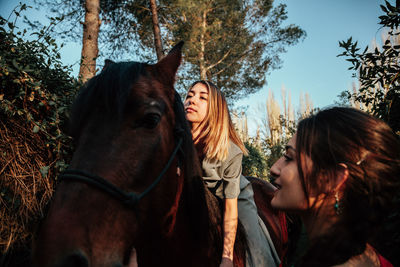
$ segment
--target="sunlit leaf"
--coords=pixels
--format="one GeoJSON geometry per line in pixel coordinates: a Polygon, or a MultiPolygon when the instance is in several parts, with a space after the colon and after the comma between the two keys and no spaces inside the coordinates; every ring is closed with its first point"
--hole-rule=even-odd
{"type": "Polygon", "coordinates": [[[40,129],[36,124],[33,128],[32,132],[35,133],[39,132],[39,128],[40,129]]]}

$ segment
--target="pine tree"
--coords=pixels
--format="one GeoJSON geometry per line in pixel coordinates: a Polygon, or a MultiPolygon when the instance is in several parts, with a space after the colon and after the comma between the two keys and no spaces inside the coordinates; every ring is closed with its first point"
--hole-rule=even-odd
{"type": "MultiPolygon", "coordinates": [[[[273,9],[271,0],[151,0],[156,6],[150,4],[150,0],[139,0],[134,1],[120,0],[114,1],[100,0],[100,18],[103,23],[99,38],[101,50],[99,55],[106,54],[113,57],[117,57],[124,53],[135,50],[136,60],[154,60],[153,52],[156,40],[157,46],[165,45],[157,48],[158,58],[164,52],[162,48],[168,49],[181,40],[185,40],[184,59],[185,64],[181,68],[177,86],[183,92],[194,80],[203,79],[213,80],[223,91],[228,100],[235,100],[259,90],[266,82],[266,75],[274,69],[279,68],[281,64],[280,55],[285,52],[288,46],[294,45],[305,37],[305,32],[296,25],[281,26],[287,18],[286,6],[282,3],[273,9]],[[155,23],[154,17],[158,18],[159,28],[155,23]],[[160,40],[153,38],[160,33],[160,40]]],[[[59,17],[65,17],[64,21],[70,25],[60,23],[59,32],[73,40],[82,33],[76,29],[85,12],[79,1],[53,1],[47,0],[45,5],[51,8],[59,17]]]]}
{"type": "Polygon", "coordinates": [[[85,82],[96,74],[96,60],[98,56],[98,36],[100,28],[100,21],[99,17],[100,9],[100,0],[85,0],[85,20],[83,24],[82,51],[80,68],[79,75],[79,79],[83,82],[85,82]]]}
{"type": "Polygon", "coordinates": [[[286,47],[295,44],[305,36],[305,32],[293,24],[282,28],[281,24],[287,19],[286,6],[282,4],[272,9],[272,0],[266,0],[261,1],[253,0],[244,1],[238,0],[217,0],[213,1],[207,0],[179,0],[159,1],[168,3],[170,11],[174,10],[165,19],[163,25],[171,35],[165,37],[170,44],[180,40],[185,40],[185,60],[187,64],[181,74],[181,87],[186,87],[195,80],[202,79],[211,79],[222,89],[228,99],[235,100],[259,90],[266,82],[266,74],[273,69],[280,67],[280,53],[286,51],[286,47]]]}

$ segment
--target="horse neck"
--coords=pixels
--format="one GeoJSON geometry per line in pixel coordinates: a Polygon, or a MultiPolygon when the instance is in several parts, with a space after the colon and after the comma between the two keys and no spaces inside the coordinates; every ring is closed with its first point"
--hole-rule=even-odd
{"type": "MultiPolygon", "coordinates": [[[[219,204],[216,198],[206,187],[202,178],[202,172],[195,149],[192,142],[191,136],[188,137],[191,139],[187,139],[184,148],[185,158],[183,165],[184,184],[180,204],[180,208],[178,209],[179,217],[184,224],[189,229],[186,229],[193,238],[200,241],[199,242],[204,248],[219,251],[215,247],[216,244],[222,244],[221,214],[219,204]]],[[[220,249],[222,250],[222,245],[220,249]]]]}
{"type": "Polygon", "coordinates": [[[199,234],[199,229],[206,230],[200,232],[203,236],[207,233],[213,232],[217,225],[219,225],[221,219],[221,215],[218,201],[214,195],[207,189],[199,173],[193,172],[195,173],[185,173],[184,183],[181,203],[182,207],[181,212],[184,213],[192,226],[192,231],[199,234]]]}
{"type": "Polygon", "coordinates": [[[182,242],[184,247],[191,250],[187,253],[191,255],[189,261],[193,263],[193,266],[218,266],[220,262],[220,255],[222,255],[223,243],[223,238],[221,225],[221,214],[219,208],[218,200],[212,194],[209,190],[206,189],[201,177],[197,177],[200,182],[195,182],[190,185],[185,184],[180,206],[178,211],[176,228],[174,232],[177,239],[173,238],[173,243],[177,243],[182,242]]]}

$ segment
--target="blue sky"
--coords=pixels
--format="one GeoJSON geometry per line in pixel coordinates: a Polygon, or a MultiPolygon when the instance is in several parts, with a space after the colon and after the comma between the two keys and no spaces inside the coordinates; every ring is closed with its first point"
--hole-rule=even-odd
{"type": "MultiPolygon", "coordinates": [[[[358,41],[362,48],[370,44],[375,37],[380,42],[380,34],[378,22],[378,16],[383,15],[379,5],[385,2],[382,0],[275,0],[275,4],[284,2],[287,6],[288,16],[287,24],[296,24],[307,32],[307,38],[295,46],[288,48],[288,52],[282,55],[282,69],[272,71],[267,77],[267,85],[258,92],[238,102],[235,106],[247,106],[247,114],[249,118],[249,126],[252,133],[260,117],[259,106],[266,102],[269,88],[273,91],[276,100],[281,101],[280,91],[283,84],[292,95],[292,102],[296,109],[298,105],[300,94],[308,93],[315,107],[325,107],[333,104],[340,92],[350,88],[353,80],[351,76],[352,72],[347,69],[351,65],[342,57],[337,57],[343,50],[339,48],[338,41],[346,40],[351,36],[358,41]]],[[[80,40],[75,44],[69,44],[62,51],[62,59],[65,64],[77,63],[80,57],[81,48],[80,40]]],[[[6,18],[19,1],[0,0],[0,15],[6,18]]],[[[44,14],[31,9],[27,15],[33,20],[42,18],[44,14]]],[[[76,64],[76,74],[78,69],[76,64]]]]}
{"type": "Polygon", "coordinates": [[[357,40],[362,50],[376,38],[379,42],[381,33],[378,17],[383,14],[379,6],[385,1],[373,0],[282,0],[275,3],[283,3],[287,4],[288,18],[287,23],[297,25],[307,32],[307,36],[304,41],[288,49],[287,53],[282,56],[283,64],[281,69],[272,71],[267,77],[268,84],[257,93],[239,102],[238,105],[248,106],[247,112],[250,130],[254,130],[256,120],[260,119],[259,106],[264,104],[267,98],[268,90],[271,89],[276,100],[281,104],[281,88],[283,84],[292,95],[292,102],[296,108],[299,103],[300,94],[309,93],[314,106],[322,108],[333,104],[340,92],[350,88],[352,84],[352,72],[347,69],[352,65],[343,58],[336,56],[344,51],[339,46],[338,42],[353,36],[353,40],[357,40]]]}

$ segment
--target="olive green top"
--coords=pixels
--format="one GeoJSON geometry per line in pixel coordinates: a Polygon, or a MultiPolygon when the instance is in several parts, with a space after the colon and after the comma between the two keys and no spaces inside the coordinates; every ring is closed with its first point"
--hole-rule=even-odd
{"type": "Polygon", "coordinates": [[[227,159],[223,161],[212,159],[205,158],[202,163],[203,177],[204,180],[209,189],[218,197],[222,199],[226,198],[229,199],[237,198],[240,192],[240,179],[242,168],[242,161],[243,153],[239,147],[230,140],[230,145],[228,154],[227,159]]]}

